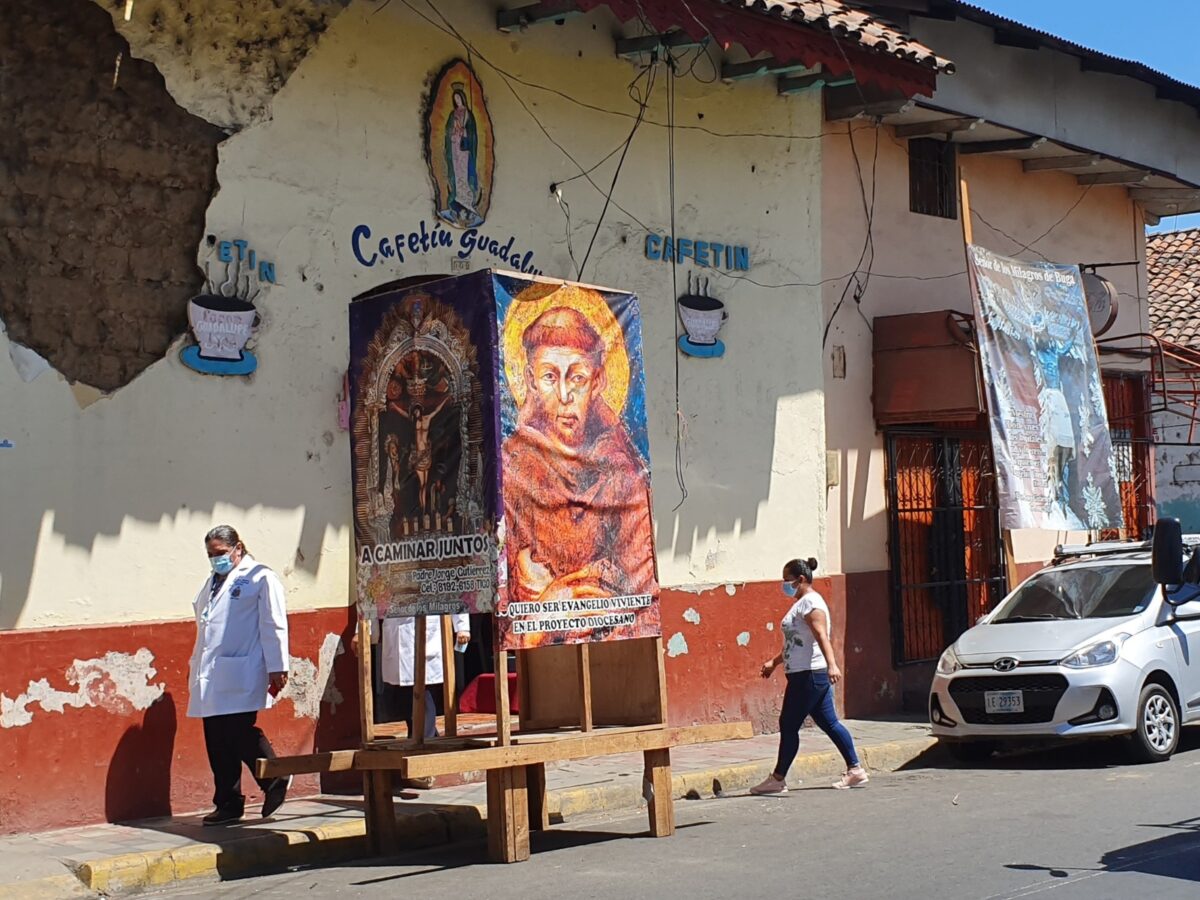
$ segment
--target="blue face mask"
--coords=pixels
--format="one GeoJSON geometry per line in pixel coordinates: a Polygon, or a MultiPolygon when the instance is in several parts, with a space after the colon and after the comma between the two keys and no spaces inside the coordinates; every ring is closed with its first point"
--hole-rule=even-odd
{"type": "Polygon", "coordinates": [[[223,576],[228,574],[235,568],[231,558],[231,554],[228,553],[223,555],[209,558],[210,566],[215,574],[223,576]]]}
{"type": "Polygon", "coordinates": [[[784,594],[789,597],[796,597],[798,589],[796,585],[790,582],[785,582],[780,586],[784,594]]]}

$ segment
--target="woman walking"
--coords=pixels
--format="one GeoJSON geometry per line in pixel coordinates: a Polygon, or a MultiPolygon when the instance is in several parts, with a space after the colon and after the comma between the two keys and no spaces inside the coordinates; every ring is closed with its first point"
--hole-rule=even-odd
{"type": "Polygon", "coordinates": [[[780,743],[776,765],[771,775],[750,790],[755,795],[787,793],[786,775],[799,749],[799,732],[806,718],[811,716],[816,724],[829,736],[845,760],[847,770],[832,787],[843,789],[865,786],[869,779],[859,760],[850,734],[838,719],[834,707],[833,686],[841,681],[842,673],[836,662],[829,636],[830,614],[825,601],[812,585],[813,573],[818,565],[816,559],[793,559],[783,569],[783,593],[797,599],[781,622],[784,639],[783,651],[763,664],[761,676],[768,679],[779,665],[784,664],[787,682],[780,718],[780,743]]]}
{"type": "MultiPolygon", "coordinates": [[[[214,811],[202,819],[205,826],[228,825],[243,818],[245,801],[241,788],[241,768],[243,764],[253,773],[257,758],[275,758],[270,743],[256,724],[257,712],[272,705],[274,697],[286,687],[289,660],[287,622],[283,585],[273,571],[252,558],[233,527],[217,526],[204,537],[212,573],[194,600],[198,636],[190,664],[188,717],[202,718],[206,749],[215,784],[214,811]]],[[[291,778],[256,779],[264,794],[262,817],[270,817],[283,804],[291,778]]]]}

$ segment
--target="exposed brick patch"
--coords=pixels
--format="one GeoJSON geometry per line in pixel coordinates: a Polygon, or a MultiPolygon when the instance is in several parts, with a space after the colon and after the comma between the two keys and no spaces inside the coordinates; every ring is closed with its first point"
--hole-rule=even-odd
{"type": "Polygon", "coordinates": [[[181,109],[171,98],[153,64],[133,58],[106,12],[87,0],[4,0],[0,12],[0,153],[0,315],[12,339],[37,351],[67,378],[110,391],[123,386],[165,353],[172,340],[186,328],[186,302],[203,283],[194,258],[204,234],[206,210],[216,185],[217,146],[224,132],[181,109]],[[122,58],[116,87],[112,86],[118,54],[122,58]]]}

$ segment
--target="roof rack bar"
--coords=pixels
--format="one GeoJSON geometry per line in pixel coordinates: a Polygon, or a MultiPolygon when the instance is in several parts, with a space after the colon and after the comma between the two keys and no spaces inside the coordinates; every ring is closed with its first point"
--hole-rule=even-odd
{"type": "Polygon", "coordinates": [[[1144,551],[1152,549],[1152,541],[1104,541],[1085,545],[1060,545],[1056,547],[1054,556],[1055,560],[1086,556],[1101,556],[1144,551]]]}

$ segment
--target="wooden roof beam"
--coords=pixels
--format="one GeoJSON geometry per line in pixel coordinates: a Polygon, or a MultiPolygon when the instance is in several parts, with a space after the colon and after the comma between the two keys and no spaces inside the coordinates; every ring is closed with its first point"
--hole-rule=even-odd
{"type": "Polygon", "coordinates": [[[1136,185],[1145,183],[1151,176],[1151,172],[1141,171],[1125,171],[1096,174],[1077,175],[1077,182],[1082,186],[1093,185],[1136,185]]]}
{"type": "Polygon", "coordinates": [[[1102,162],[1102,157],[1096,154],[1079,154],[1065,156],[1029,159],[1023,160],[1023,168],[1026,173],[1030,172],[1090,168],[1102,162]]]}
{"type": "Polygon", "coordinates": [[[561,23],[565,18],[582,13],[572,0],[542,0],[539,2],[511,9],[497,11],[496,18],[498,31],[507,32],[545,21],[553,21],[561,23]]]}
{"type": "Polygon", "coordinates": [[[1131,188],[1130,193],[1133,200],[1140,202],[1168,203],[1175,202],[1193,202],[1200,201],[1200,189],[1145,188],[1131,188]]]}
{"type": "Polygon", "coordinates": [[[914,106],[914,101],[908,98],[897,97],[897,98],[869,102],[864,105],[860,100],[853,100],[848,103],[840,99],[833,102],[826,100],[826,120],[830,122],[844,121],[862,117],[882,117],[906,112],[914,106]]]}
{"type": "Polygon", "coordinates": [[[964,142],[956,144],[959,155],[989,154],[1016,151],[1025,151],[1035,149],[1046,143],[1047,138],[1043,136],[1030,136],[1021,138],[996,140],[990,141],[964,142]]]}
{"type": "Polygon", "coordinates": [[[706,39],[696,40],[681,29],[669,32],[628,38],[620,38],[616,40],[616,56],[621,57],[632,57],[642,54],[655,52],[661,48],[680,49],[692,48],[702,46],[706,39]]]}
{"type": "Polygon", "coordinates": [[[770,75],[784,75],[796,73],[815,74],[821,71],[820,66],[811,67],[799,62],[787,64],[782,64],[772,57],[765,58],[736,63],[723,63],[721,67],[721,80],[727,83],[735,81],[764,77],[770,75]]]}
{"type": "Polygon", "coordinates": [[[908,139],[935,136],[948,136],[959,133],[972,131],[980,125],[984,123],[985,119],[965,117],[963,118],[951,118],[913,124],[897,125],[894,129],[895,137],[902,139],[908,139]]]}
{"type": "Polygon", "coordinates": [[[790,95],[800,93],[812,89],[827,87],[834,88],[854,84],[855,80],[852,76],[832,76],[824,72],[818,72],[792,77],[786,76],[778,78],[778,94],[783,95],[790,95]]]}
{"type": "Polygon", "coordinates": [[[999,46],[1009,47],[1019,49],[1036,50],[1040,48],[1042,42],[1035,36],[1027,35],[1017,31],[1006,31],[998,29],[994,31],[994,43],[999,46]]]}

